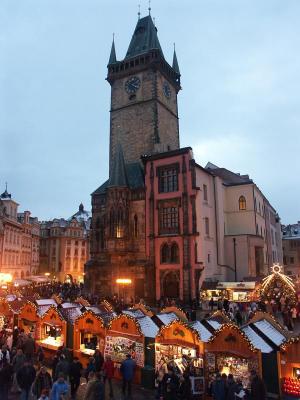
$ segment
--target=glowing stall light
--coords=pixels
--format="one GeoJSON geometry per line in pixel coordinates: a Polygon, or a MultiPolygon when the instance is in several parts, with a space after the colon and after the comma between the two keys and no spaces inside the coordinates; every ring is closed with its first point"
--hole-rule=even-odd
{"type": "Polygon", "coordinates": [[[9,273],[0,273],[0,284],[4,284],[11,283],[13,278],[12,279],[12,275],[9,273]]]}
{"type": "Polygon", "coordinates": [[[126,285],[130,285],[132,282],[133,281],[129,278],[118,278],[117,280],[116,278],[116,282],[117,284],[126,285]]]}

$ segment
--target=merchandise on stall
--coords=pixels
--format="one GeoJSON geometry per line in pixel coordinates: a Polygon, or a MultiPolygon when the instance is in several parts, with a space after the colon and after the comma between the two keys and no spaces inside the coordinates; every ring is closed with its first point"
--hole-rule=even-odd
{"type": "Polygon", "coordinates": [[[26,334],[30,333],[34,335],[33,336],[35,339],[37,336],[37,331],[39,318],[38,313],[37,306],[33,303],[30,301],[26,301],[20,310],[18,320],[18,328],[23,329],[26,334]]]}
{"type": "Polygon", "coordinates": [[[300,396],[300,336],[296,337],[292,337],[280,347],[280,375],[282,383],[282,392],[286,395],[294,397],[298,399],[300,396]]]}
{"type": "Polygon", "coordinates": [[[204,387],[204,375],[203,352],[203,344],[197,331],[186,323],[177,319],[161,328],[155,340],[155,368],[157,372],[162,367],[166,372],[168,365],[171,365],[178,374],[182,374],[187,370],[192,381],[193,394],[200,394],[200,387],[204,387]]]}
{"type": "Polygon", "coordinates": [[[221,326],[207,341],[205,344],[205,370],[207,381],[207,388],[214,379],[217,372],[226,374],[227,376],[230,372],[234,376],[235,380],[240,380],[245,388],[250,386],[250,374],[251,370],[256,370],[261,376],[261,351],[255,348],[245,333],[236,326],[227,322],[221,326]]]}

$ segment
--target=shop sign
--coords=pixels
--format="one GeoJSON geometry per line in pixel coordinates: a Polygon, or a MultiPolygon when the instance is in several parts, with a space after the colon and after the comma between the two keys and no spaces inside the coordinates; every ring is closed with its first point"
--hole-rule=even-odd
{"type": "Polygon", "coordinates": [[[195,395],[204,394],[205,385],[204,384],[204,378],[202,377],[196,377],[192,376],[191,378],[190,376],[192,394],[195,395]]]}
{"type": "Polygon", "coordinates": [[[173,335],[175,336],[179,336],[184,337],[185,335],[184,331],[182,329],[176,328],[175,330],[174,328],[173,335]]]}

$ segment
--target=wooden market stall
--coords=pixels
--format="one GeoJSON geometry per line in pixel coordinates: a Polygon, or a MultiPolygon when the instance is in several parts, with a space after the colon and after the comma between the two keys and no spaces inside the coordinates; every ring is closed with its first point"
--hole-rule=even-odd
{"type": "Polygon", "coordinates": [[[8,328],[12,329],[14,325],[14,314],[13,310],[10,305],[10,302],[5,298],[0,298],[0,331],[4,328],[8,328]]]}
{"type": "Polygon", "coordinates": [[[161,327],[155,339],[155,368],[157,372],[161,367],[166,371],[168,365],[171,365],[178,373],[183,374],[186,369],[189,368],[191,380],[192,390],[193,394],[204,394],[204,362],[203,358],[204,352],[204,345],[198,332],[192,327],[186,323],[177,319],[173,321],[169,324],[161,327]]]}
{"type": "Polygon", "coordinates": [[[61,347],[66,344],[66,337],[67,333],[66,328],[66,322],[59,311],[55,306],[51,304],[42,308],[38,309],[38,313],[40,318],[39,320],[36,338],[37,338],[37,344],[43,347],[45,354],[46,358],[52,357],[57,350],[61,347]]]}
{"type": "Polygon", "coordinates": [[[296,337],[291,338],[281,346],[279,356],[280,373],[281,383],[282,399],[290,399],[292,398],[296,400],[300,398],[300,336],[296,337]]]}
{"type": "Polygon", "coordinates": [[[137,366],[134,382],[141,383],[142,374],[145,374],[145,367],[152,367],[154,372],[154,339],[158,331],[158,328],[149,316],[143,316],[136,318],[127,314],[120,314],[112,319],[109,323],[106,332],[104,356],[110,356],[115,365],[115,378],[121,378],[120,370],[121,362],[126,359],[126,354],[130,354],[135,361],[137,366]]]}
{"type": "Polygon", "coordinates": [[[34,338],[38,338],[38,330],[39,318],[37,306],[32,302],[30,301],[26,301],[20,310],[18,320],[18,326],[20,329],[24,329],[25,334],[31,333],[33,333],[32,334],[34,338]]]}
{"type": "Polygon", "coordinates": [[[207,389],[214,378],[216,372],[225,373],[227,375],[230,373],[234,375],[235,379],[240,379],[245,387],[249,387],[250,382],[249,380],[251,370],[256,370],[260,376],[262,375],[261,356],[260,350],[256,349],[243,331],[242,331],[236,326],[230,323],[222,325],[207,341],[205,344],[205,356],[204,360],[206,383],[207,389]]]}
{"type": "Polygon", "coordinates": [[[180,308],[176,306],[170,306],[163,308],[160,312],[160,314],[170,314],[172,313],[176,315],[178,319],[182,321],[187,322],[188,320],[186,313],[180,308]]]}
{"type": "Polygon", "coordinates": [[[104,355],[105,335],[105,327],[103,319],[100,316],[89,310],[87,310],[80,315],[74,320],[73,337],[73,346],[74,356],[77,356],[85,368],[87,364],[89,359],[94,354],[96,349],[99,350],[104,355]]]}

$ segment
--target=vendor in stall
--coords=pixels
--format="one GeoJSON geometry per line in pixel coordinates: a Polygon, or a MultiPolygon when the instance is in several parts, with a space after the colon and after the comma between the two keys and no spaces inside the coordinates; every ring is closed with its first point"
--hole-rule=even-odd
{"type": "Polygon", "coordinates": [[[174,320],[169,324],[162,327],[156,337],[155,342],[155,368],[157,372],[162,369],[166,372],[171,367],[179,375],[189,375],[190,377],[193,395],[204,393],[204,370],[203,359],[204,347],[198,332],[186,323],[178,320],[174,320]]]}
{"type": "Polygon", "coordinates": [[[44,348],[46,352],[45,356],[52,356],[54,351],[61,347],[65,344],[66,336],[66,322],[56,307],[50,304],[47,309],[43,309],[43,313],[40,317],[39,326],[39,337],[37,343],[44,348]]]}

